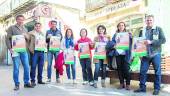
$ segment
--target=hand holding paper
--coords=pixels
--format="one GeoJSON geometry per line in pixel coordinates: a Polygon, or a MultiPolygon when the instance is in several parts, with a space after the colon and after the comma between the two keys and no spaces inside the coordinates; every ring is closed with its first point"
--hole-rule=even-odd
{"type": "Polygon", "coordinates": [[[152,41],[148,40],[147,40],[143,43],[146,45],[152,44],[152,41]]]}
{"type": "Polygon", "coordinates": [[[53,34],[48,34],[47,38],[50,39],[52,35],[53,34]]]}

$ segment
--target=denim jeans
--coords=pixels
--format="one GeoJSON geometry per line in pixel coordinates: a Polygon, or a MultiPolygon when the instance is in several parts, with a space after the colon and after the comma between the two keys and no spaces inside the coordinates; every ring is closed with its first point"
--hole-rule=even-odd
{"type": "MultiPolygon", "coordinates": [[[[51,79],[52,70],[51,66],[52,68],[53,55],[55,57],[54,61],[57,57],[59,52],[50,52],[49,50],[47,54],[48,58],[47,56],[48,61],[47,70],[47,75],[48,79],[51,79]]],[[[56,72],[56,79],[60,78],[59,77],[59,74],[57,70],[56,72]]]]}
{"type": "Polygon", "coordinates": [[[72,79],[75,80],[76,78],[76,58],[74,56],[74,64],[68,64],[66,67],[66,71],[68,79],[71,79],[71,72],[70,71],[72,71],[72,79]],[[70,70],[70,69],[71,69],[72,70],[70,70]]]}
{"type": "Polygon", "coordinates": [[[24,71],[24,84],[28,84],[29,82],[29,77],[30,71],[29,62],[28,53],[26,52],[18,52],[18,56],[14,57],[12,57],[13,63],[13,79],[16,86],[20,84],[19,79],[19,73],[20,59],[22,64],[23,65],[24,71]]]}
{"type": "Polygon", "coordinates": [[[42,77],[44,62],[44,51],[34,51],[34,54],[32,58],[31,72],[30,73],[31,78],[31,82],[35,82],[36,71],[36,67],[38,63],[38,77],[37,75],[38,82],[42,82],[42,77]]]}
{"type": "Polygon", "coordinates": [[[101,76],[102,80],[105,80],[106,76],[106,68],[107,64],[103,64],[104,61],[103,60],[99,60],[99,62],[97,63],[95,63],[95,67],[94,76],[94,80],[97,81],[98,81],[99,72],[100,74],[101,72],[101,76]],[[100,70],[101,70],[101,71],[100,72],[100,70]]]}
{"type": "Polygon", "coordinates": [[[140,75],[140,88],[144,89],[145,91],[146,89],[146,85],[145,84],[147,80],[147,72],[151,63],[153,64],[154,69],[155,73],[154,88],[155,89],[160,90],[161,78],[161,54],[159,54],[155,55],[155,56],[151,58],[147,57],[143,57],[141,62],[140,75]]]}
{"type": "Polygon", "coordinates": [[[93,77],[91,65],[91,59],[90,58],[86,58],[84,59],[80,59],[80,63],[82,67],[82,69],[83,81],[89,81],[89,82],[93,81],[93,77]]]}

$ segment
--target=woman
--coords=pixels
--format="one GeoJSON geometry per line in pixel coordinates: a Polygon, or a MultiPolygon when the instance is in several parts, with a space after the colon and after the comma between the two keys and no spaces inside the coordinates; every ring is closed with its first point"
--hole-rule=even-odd
{"type": "MultiPolygon", "coordinates": [[[[71,50],[74,52],[74,42],[73,33],[72,29],[67,29],[65,35],[65,36],[62,41],[61,46],[61,48],[64,50],[62,51],[71,50]]],[[[72,71],[72,74],[73,84],[77,83],[76,82],[76,76],[75,61],[75,56],[74,59],[74,63],[72,64],[66,64],[65,62],[66,66],[66,70],[67,76],[70,82],[71,78],[71,72],[69,71],[72,71]]]]}
{"type": "Polygon", "coordinates": [[[87,84],[89,81],[89,83],[92,87],[93,83],[93,77],[92,73],[91,60],[91,50],[93,46],[92,45],[92,41],[91,39],[87,37],[87,29],[83,28],[80,30],[80,37],[81,37],[77,42],[77,43],[75,47],[76,50],[79,50],[79,57],[80,63],[82,67],[83,83],[83,85],[87,84]],[[86,47],[81,47],[84,45],[86,47]],[[84,52],[85,50],[85,54],[84,52]]]}
{"type": "MultiPolygon", "coordinates": [[[[107,63],[107,58],[101,58],[103,59],[99,58],[101,59],[94,59],[95,66],[94,77],[94,87],[97,88],[98,77],[100,72],[100,68],[101,70],[101,79],[102,77],[101,82],[102,87],[105,87],[105,83],[106,73],[106,68],[108,61],[107,63]]],[[[97,34],[98,34],[94,39],[94,43],[95,43],[99,42],[97,43],[107,44],[108,40],[109,42],[109,37],[105,35],[107,35],[105,26],[101,25],[100,24],[97,28],[97,34]]],[[[105,49],[105,47],[107,45],[103,45],[105,49]]],[[[97,46],[95,50],[96,52],[97,50],[97,46]]]]}
{"type": "MultiPolygon", "coordinates": [[[[120,87],[119,85],[118,89],[122,89],[125,88],[126,90],[130,90],[130,74],[129,70],[131,51],[132,41],[132,37],[131,33],[128,32],[129,36],[129,45],[128,47],[130,48],[123,50],[124,49],[120,49],[116,48],[116,53],[115,51],[116,59],[118,74],[120,83],[120,87]],[[126,84],[125,82],[126,80],[126,84]]],[[[119,24],[118,22],[117,29],[117,30],[112,39],[112,41],[114,45],[114,48],[116,44],[122,39],[124,38],[120,38],[116,40],[117,37],[119,33],[127,32],[125,23],[124,22],[120,22],[119,24]]]]}

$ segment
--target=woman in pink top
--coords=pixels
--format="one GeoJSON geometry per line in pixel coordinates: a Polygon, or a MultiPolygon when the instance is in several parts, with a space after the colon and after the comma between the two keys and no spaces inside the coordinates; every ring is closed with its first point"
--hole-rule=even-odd
{"type": "Polygon", "coordinates": [[[76,43],[75,48],[78,52],[79,50],[79,57],[80,63],[82,67],[83,83],[83,85],[87,84],[89,81],[89,83],[92,87],[93,83],[93,77],[91,65],[91,50],[93,47],[92,41],[91,39],[87,37],[87,29],[83,28],[80,30],[80,34],[81,38],[77,41],[77,45],[76,43]]]}

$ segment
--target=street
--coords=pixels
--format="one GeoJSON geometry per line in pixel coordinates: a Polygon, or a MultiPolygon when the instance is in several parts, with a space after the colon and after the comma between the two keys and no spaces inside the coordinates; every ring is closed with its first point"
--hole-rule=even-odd
{"type": "MultiPolygon", "coordinates": [[[[77,64],[77,84],[73,84],[66,79],[66,75],[65,71],[64,74],[61,78],[62,83],[58,84],[55,81],[55,72],[53,72],[53,75],[52,82],[44,85],[36,84],[38,85],[34,87],[36,88],[27,89],[23,87],[23,82],[22,78],[23,74],[23,69],[21,65],[20,68],[20,82],[21,82],[19,91],[14,91],[13,88],[14,86],[12,76],[12,66],[0,65],[0,73],[1,77],[0,82],[0,96],[48,96],[46,95],[51,96],[151,96],[153,91],[152,86],[154,84],[150,83],[150,84],[148,83],[149,86],[147,90],[147,93],[141,93],[137,94],[132,91],[138,88],[138,82],[136,81],[132,81],[131,84],[132,90],[128,91],[124,89],[120,90],[116,89],[117,88],[119,84],[118,80],[115,80],[115,83],[111,85],[109,83],[109,78],[107,78],[107,84],[106,88],[102,88],[100,84],[100,80],[99,78],[99,84],[98,82],[99,88],[96,89],[89,85],[82,85],[81,72],[81,68],[79,64],[77,64]]],[[[163,85],[166,87],[161,89],[164,90],[160,92],[160,96],[169,96],[170,94],[170,93],[166,93],[169,91],[170,87],[169,85],[163,85]]],[[[45,69],[43,74],[44,78],[44,81],[46,81],[46,71],[45,69]]]]}

